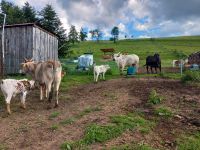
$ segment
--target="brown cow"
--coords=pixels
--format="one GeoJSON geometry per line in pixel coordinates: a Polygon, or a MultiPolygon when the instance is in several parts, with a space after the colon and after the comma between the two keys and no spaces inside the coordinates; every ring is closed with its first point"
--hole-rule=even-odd
{"type": "Polygon", "coordinates": [[[46,96],[48,99],[50,103],[54,93],[55,91],[56,96],[56,100],[55,107],[59,106],[58,105],[58,92],[61,80],[62,72],[62,67],[60,62],[58,61],[50,61],[38,62],[34,62],[32,59],[30,60],[25,59],[25,62],[21,64],[21,68],[23,73],[28,74],[40,85],[40,100],[44,99],[43,98],[43,91],[45,88],[46,92],[46,96]]]}

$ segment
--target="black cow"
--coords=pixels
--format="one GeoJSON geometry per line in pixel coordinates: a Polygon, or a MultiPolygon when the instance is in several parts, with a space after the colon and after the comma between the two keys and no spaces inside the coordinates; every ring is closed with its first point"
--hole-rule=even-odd
{"type": "Polygon", "coordinates": [[[147,71],[148,74],[149,72],[148,68],[150,67],[151,69],[151,73],[153,73],[152,67],[153,69],[154,67],[157,74],[157,69],[158,67],[161,73],[161,60],[159,54],[155,53],[154,56],[150,56],[146,57],[146,64],[145,64],[147,71]]]}

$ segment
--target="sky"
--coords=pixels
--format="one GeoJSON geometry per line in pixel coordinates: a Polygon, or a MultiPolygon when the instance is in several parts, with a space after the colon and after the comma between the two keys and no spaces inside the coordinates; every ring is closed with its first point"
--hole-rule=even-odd
{"type": "Polygon", "coordinates": [[[126,36],[129,38],[141,38],[160,37],[183,36],[196,35],[200,35],[200,0],[7,0],[21,6],[27,1],[38,11],[42,9],[46,4],[51,4],[54,8],[60,18],[64,28],[69,32],[70,25],[75,25],[76,29],[79,31],[81,27],[88,31],[96,28],[100,29],[103,33],[104,39],[108,39],[111,35],[110,32],[114,26],[118,26],[120,31],[119,38],[122,39],[126,36]]]}

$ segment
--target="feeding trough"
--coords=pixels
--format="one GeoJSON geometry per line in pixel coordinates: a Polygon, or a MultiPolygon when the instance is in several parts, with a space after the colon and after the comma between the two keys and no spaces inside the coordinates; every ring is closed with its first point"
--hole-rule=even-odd
{"type": "Polygon", "coordinates": [[[103,48],[105,49],[100,49],[104,54],[102,57],[105,59],[111,59],[112,58],[112,54],[113,54],[115,50],[112,48],[103,48]]]}

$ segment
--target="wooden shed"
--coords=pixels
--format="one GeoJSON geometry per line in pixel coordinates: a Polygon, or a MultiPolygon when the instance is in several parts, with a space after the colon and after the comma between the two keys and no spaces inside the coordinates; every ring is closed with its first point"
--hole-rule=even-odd
{"type": "MultiPolygon", "coordinates": [[[[9,25],[5,26],[5,35],[4,33],[5,39],[4,43],[5,51],[5,62],[4,69],[7,74],[9,74],[18,73],[20,68],[20,63],[22,63],[25,57],[26,58],[33,58],[34,61],[55,60],[59,59],[58,58],[58,37],[51,33],[32,23],[27,23],[25,24],[21,24],[9,25]]],[[[0,43],[1,56],[0,54],[2,60],[2,45],[0,43]]]]}

